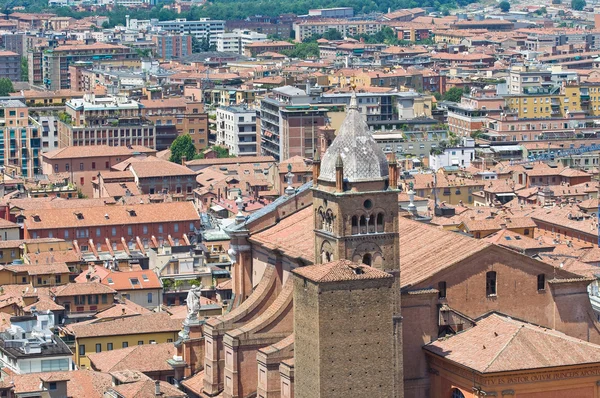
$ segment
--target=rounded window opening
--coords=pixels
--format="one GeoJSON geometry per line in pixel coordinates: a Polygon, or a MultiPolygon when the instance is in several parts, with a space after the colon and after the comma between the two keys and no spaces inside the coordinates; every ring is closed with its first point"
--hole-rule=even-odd
{"type": "Polygon", "coordinates": [[[452,390],[452,394],[451,398],[465,398],[464,394],[459,390],[460,389],[455,388],[452,390]]]}
{"type": "Polygon", "coordinates": [[[372,265],[372,258],[371,254],[368,253],[364,255],[362,261],[363,264],[370,266],[372,265]]]}
{"type": "Polygon", "coordinates": [[[369,209],[371,209],[373,205],[371,200],[370,199],[366,199],[368,200],[365,200],[363,206],[364,204],[364,208],[369,209]]]}

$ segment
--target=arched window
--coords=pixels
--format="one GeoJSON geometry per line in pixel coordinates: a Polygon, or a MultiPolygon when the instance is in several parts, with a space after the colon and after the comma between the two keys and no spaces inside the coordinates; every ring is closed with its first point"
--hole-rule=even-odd
{"type": "Polygon", "coordinates": [[[372,258],[371,254],[368,253],[364,255],[362,261],[363,264],[370,266],[372,265],[372,258]]]}
{"type": "Polygon", "coordinates": [[[326,214],[325,215],[325,223],[324,230],[328,232],[333,232],[333,214],[331,210],[327,210],[326,214]]]}
{"type": "Polygon", "coordinates": [[[497,293],[497,276],[495,271],[490,271],[486,273],[486,295],[489,296],[495,296],[497,293]]]}
{"type": "Polygon", "coordinates": [[[376,220],[375,216],[371,216],[369,219],[368,226],[368,233],[374,233],[376,232],[376,228],[375,223],[376,220]]]}
{"type": "Polygon", "coordinates": [[[354,235],[358,234],[358,217],[356,216],[352,216],[351,225],[351,234],[354,235]]]}
{"type": "Polygon", "coordinates": [[[458,389],[456,388],[455,387],[452,391],[452,393],[451,398],[465,398],[464,394],[458,389]]]}
{"type": "Polygon", "coordinates": [[[325,255],[326,262],[329,262],[333,261],[333,256],[328,252],[326,252],[325,255]]]}
{"type": "Polygon", "coordinates": [[[378,215],[377,213],[377,219],[376,223],[377,227],[377,232],[381,233],[384,232],[384,215],[383,213],[379,213],[378,215]]]}
{"type": "Polygon", "coordinates": [[[365,216],[364,215],[360,217],[360,232],[358,233],[365,234],[367,233],[367,228],[366,224],[367,224],[365,216]]]}

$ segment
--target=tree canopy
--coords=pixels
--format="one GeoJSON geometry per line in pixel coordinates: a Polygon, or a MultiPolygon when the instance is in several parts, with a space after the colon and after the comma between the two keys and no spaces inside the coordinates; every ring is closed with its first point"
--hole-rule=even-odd
{"type": "Polygon", "coordinates": [[[572,0],[571,4],[571,8],[574,10],[581,11],[585,8],[587,4],[585,0],[572,0]]]}
{"type": "Polygon", "coordinates": [[[499,7],[502,12],[507,12],[509,11],[511,6],[509,2],[505,0],[499,3],[499,7]]]}
{"type": "Polygon", "coordinates": [[[443,100],[447,101],[456,102],[460,102],[464,91],[462,88],[457,87],[453,87],[446,91],[443,96],[443,100]]]}
{"type": "Polygon", "coordinates": [[[0,78],[0,96],[7,96],[11,93],[15,91],[11,80],[7,78],[0,78]]]}
{"type": "Polygon", "coordinates": [[[170,161],[176,163],[180,164],[183,156],[185,156],[187,160],[193,160],[196,154],[196,149],[189,134],[185,134],[177,137],[173,142],[170,148],[171,152],[170,161]]]}

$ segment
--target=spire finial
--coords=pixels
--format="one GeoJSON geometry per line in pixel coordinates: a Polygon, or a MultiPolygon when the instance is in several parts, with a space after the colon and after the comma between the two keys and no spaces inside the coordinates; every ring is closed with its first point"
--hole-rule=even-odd
{"type": "Polygon", "coordinates": [[[355,87],[357,86],[353,85],[352,88],[351,97],[349,107],[348,109],[350,110],[355,109],[353,110],[358,110],[358,105],[355,87]]]}

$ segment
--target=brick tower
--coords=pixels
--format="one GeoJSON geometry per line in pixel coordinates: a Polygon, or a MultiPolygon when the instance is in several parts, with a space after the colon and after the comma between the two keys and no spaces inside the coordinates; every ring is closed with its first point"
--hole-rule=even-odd
{"type": "MultiPolygon", "coordinates": [[[[403,397],[402,342],[400,307],[400,284],[398,206],[398,172],[395,157],[388,162],[384,153],[374,140],[364,118],[358,110],[357,96],[353,93],[346,117],[339,130],[338,134],[322,158],[314,163],[314,174],[319,176],[313,182],[313,194],[315,249],[315,264],[323,264],[341,260],[346,260],[371,266],[394,276],[394,287],[391,291],[393,305],[390,315],[393,321],[393,341],[388,349],[393,352],[393,364],[388,364],[388,372],[393,372],[394,378],[392,389],[394,398],[403,397]]],[[[297,372],[296,381],[301,379],[300,367],[297,372]]],[[[371,364],[377,362],[377,358],[368,358],[371,364]]],[[[373,337],[366,334],[362,337],[366,341],[373,337]]]]}

